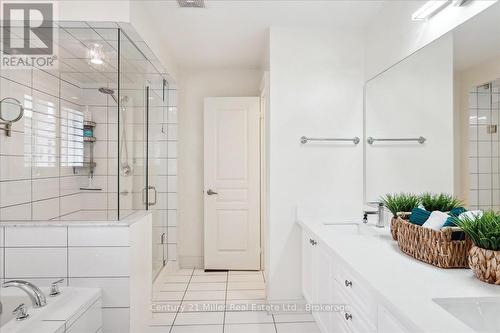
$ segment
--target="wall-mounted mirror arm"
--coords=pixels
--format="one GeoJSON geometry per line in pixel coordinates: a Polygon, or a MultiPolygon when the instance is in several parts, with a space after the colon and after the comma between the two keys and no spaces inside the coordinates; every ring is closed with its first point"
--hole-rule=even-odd
{"type": "Polygon", "coordinates": [[[7,97],[0,100],[0,121],[1,119],[0,125],[4,125],[6,126],[0,129],[5,131],[7,136],[11,137],[12,124],[18,121],[23,117],[24,113],[24,108],[20,101],[12,97],[7,97]]]}

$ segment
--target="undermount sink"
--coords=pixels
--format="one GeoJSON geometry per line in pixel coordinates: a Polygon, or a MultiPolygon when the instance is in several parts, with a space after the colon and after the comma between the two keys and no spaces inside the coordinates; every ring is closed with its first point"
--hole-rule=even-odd
{"type": "Polygon", "coordinates": [[[446,298],[434,299],[432,300],[462,322],[477,332],[500,332],[500,297],[486,297],[482,298],[446,298]]]}

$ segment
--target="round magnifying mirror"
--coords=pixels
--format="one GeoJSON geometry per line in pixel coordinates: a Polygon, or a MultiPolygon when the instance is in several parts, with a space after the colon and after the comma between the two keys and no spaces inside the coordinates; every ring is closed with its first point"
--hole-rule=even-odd
{"type": "Polygon", "coordinates": [[[24,111],[24,109],[22,105],[16,98],[6,97],[0,101],[0,119],[6,122],[15,122],[22,118],[24,111]]]}

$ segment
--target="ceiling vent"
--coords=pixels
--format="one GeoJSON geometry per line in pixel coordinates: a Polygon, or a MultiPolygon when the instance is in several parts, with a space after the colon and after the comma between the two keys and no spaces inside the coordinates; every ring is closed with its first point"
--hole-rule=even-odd
{"type": "Polygon", "coordinates": [[[203,8],[205,7],[204,0],[177,0],[178,3],[181,8],[203,8]]]}

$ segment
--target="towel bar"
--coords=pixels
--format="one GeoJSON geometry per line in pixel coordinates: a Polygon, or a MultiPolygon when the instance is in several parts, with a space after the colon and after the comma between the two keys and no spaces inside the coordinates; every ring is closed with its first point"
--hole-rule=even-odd
{"type": "Polygon", "coordinates": [[[304,136],[303,135],[300,139],[301,144],[305,144],[309,142],[310,141],[320,141],[339,142],[352,142],[357,145],[360,141],[360,139],[359,137],[349,138],[311,138],[304,136]]]}
{"type": "Polygon", "coordinates": [[[372,144],[376,141],[395,142],[404,142],[415,141],[419,143],[420,144],[422,144],[426,142],[426,138],[425,138],[421,136],[417,138],[381,138],[377,139],[372,137],[368,137],[367,139],[367,143],[371,145],[372,144]]]}

